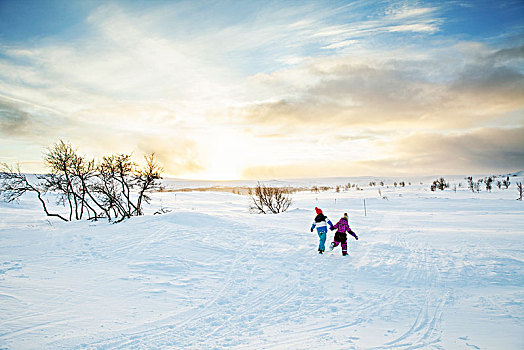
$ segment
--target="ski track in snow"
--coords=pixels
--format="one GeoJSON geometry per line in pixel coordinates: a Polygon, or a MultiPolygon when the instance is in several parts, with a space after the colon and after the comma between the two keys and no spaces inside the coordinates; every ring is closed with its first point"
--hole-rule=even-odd
{"type": "MultiPolygon", "coordinates": [[[[119,224],[75,222],[61,223],[32,219],[25,224],[3,218],[0,236],[0,348],[19,349],[181,349],[261,348],[266,349],[498,349],[502,338],[505,350],[523,348],[524,311],[523,302],[524,262],[522,204],[507,200],[493,204],[493,199],[478,200],[469,193],[458,193],[459,199],[440,198],[418,192],[396,197],[392,189],[387,201],[368,197],[368,217],[363,215],[359,192],[300,194],[289,212],[278,215],[255,215],[247,213],[246,197],[222,193],[179,193],[175,201],[166,194],[157,194],[174,211],[168,214],[135,218],[119,224]],[[323,255],[316,254],[317,235],[309,232],[313,206],[320,206],[334,222],[345,211],[350,211],[350,224],[361,240],[348,239],[350,256],[342,258],[339,247],[323,255]]],[[[24,218],[33,210],[36,218],[40,213],[26,204],[24,218]]]]}

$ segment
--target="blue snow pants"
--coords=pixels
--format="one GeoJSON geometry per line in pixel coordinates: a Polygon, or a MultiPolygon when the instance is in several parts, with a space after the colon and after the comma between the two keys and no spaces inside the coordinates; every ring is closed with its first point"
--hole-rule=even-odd
{"type": "Polygon", "coordinates": [[[319,250],[325,251],[325,246],[327,230],[327,227],[319,227],[318,226],[317,231],[319,238],[319,250]]]}

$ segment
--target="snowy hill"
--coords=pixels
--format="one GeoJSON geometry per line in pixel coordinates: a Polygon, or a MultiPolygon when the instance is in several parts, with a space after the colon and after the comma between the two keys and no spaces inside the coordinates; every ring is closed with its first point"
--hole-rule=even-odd
{"type": "MultiPolygon", "coordinates": [[[[524,349],[524,205],[518,200],[516,188],[475,193],[464,189],[429,192],[429,185],[413,181],[413,186],[384,188],[367,187],[360,191],[297,192],[289,212],[276,215],[250,214],[248,197],[224,192],[157,192],[147,214],[115,225],[105,222],[60,222],[46,218],[32,197],[24,197],[19,205],[0,203],[0,348],[17,349],[183,349],[415,349],[524,349]],[[335,222],[345,212],[349,212],[351,228],[361,237],[358,241],[348,239],[349,257],[341,256],[340,247],[323,255],[317,254],[318,236],[310,231],[316,205],[335,222]],[[160,206],[171,211],[161,215],[152,215],[160,206]]],[[[339,183],[306,179],[289,183],[293,185],[339,183]]],[[[208,186],[185,181],[184,186],[208,186]]],[[[173,188],[182,188],[181,184],[172,179],[173,188]]]]}

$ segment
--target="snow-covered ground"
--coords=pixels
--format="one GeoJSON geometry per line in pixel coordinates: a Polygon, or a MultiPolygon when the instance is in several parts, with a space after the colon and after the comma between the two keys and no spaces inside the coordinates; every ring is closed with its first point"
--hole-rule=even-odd
{"type": "MultiPolygon", "coordinates": [[[[0,203],[0,348],[15,349],[225,349],[416,349],[524,349],[524,203],[517,201],[515,182],[524,180],[519,175],[508,190],[474,193],[464,188],[431,192],[428,179],[403,188],[395,188],[390,179],[379,195],[377,187],[368,187],[369,179],[344,180],[361,185],[363,191],[297,192],[289,212],[276,215],[250,214],[248,197],[226,192],[157,192],[147,214],[115,225],[104,222],[64,222],[44,216],[38,203],[28,195],[18,204],[0,203]],[[309,231],[316,205],[335,222],[346,211],[350,216],[350,225],[361,239],[348,239],[350,255],[343,258],[339,248],[324,255],[317,255],[318,236],[309,231]],[[166,214],[150,215],[161,207],[172,211],[166,214]]],[[[189,181],[165,181],[172,188],[192,186],[189,181]]],[[[304,180],[293,183],[300,186],[323,185],[322,181],[304,180]]],[[[323,181],[345,185],[343,179],[323,181]]],[[[452,183],[466,182],[457,176],[452,183]]],[[[194,187],[204,187],[209,184],[197,183],[194,187]]]]}

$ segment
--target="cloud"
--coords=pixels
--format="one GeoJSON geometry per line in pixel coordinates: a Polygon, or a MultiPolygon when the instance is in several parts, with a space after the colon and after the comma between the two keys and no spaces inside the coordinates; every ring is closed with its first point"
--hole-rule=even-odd
{"type": "Polygon", "coordinates": [[[393,52],[389,59],[371,57],[364,63],[362,57],[324,58],[312,60],[295,70],[291,69],[259,77],[255,82],[276,93],[273,99],[245,105],[236,113],[247,123],[268,127],[286,127],[293,125],[298,133],[320,124],[329,123],[334,128],[374,127],[378,129],[394,127],[408,129],[449,129],[479,127],[520,109],[524,108],[524,75],[513,67],[514,59],[520,59],[521,48],[507,48],[484,55],[486,48],[481,45],[475,50],[467,53],[458,63],[459,68],[455,68],[458,54],[464,55],[463,50],[457,47],[445,48],[434,53],[434,57],[401,54],[397,58],[393,52]],[[288,96],[279,97],[279,91],[288,91],[288,96]],[[452,59],[446,59],[450,54],[452,59]]]}
{"type": "Polygon", "coordinates": [[[10,135],[10,136],[22,134],[26,134],[31,124],[31,118],[29,114],[21,110],[12,104],[5,101],[0,100],[0,132],[5,135],[10,135]]]}
{"type": "Polygon", "coordinates": [[[506,129],[494,128],[483,128],[464,133],[445,134],[429,133],[422,133],[398,140],[394,144],[394,153],[398,155],[398,159],[388,161],[391,166],[395,162],[403,162],[407,169],[423,169],[439,173],[464,173],[474,169],[488,172],[497,169],[512,171],[520,169],[524,163],[524,127],[506,129]]]}
{"type": "Polygon", "coordinates": [[[524,127],[506,129],[494,128],[484,128],[462,133],[447,134],[431,133],[418,133],[408,137],[400,137],[389,142],[375,141],[383,151],[377,158],[365,160],[354,160],[350,157],[343,156],[342,150],[338,157],[341,161],[322,163],[316,161],[312,164],[307,162],[292,162],[292,164],[268,166],[261,165],[248,167],[243,174],[245,178],[258,179],[309,177],[349,176],[366,175],[370,176],[425,175],[467,174],[473,172],[490,174],[494,171],[513,171],[520,170],[524,161],[524,127]]]}
{"type": "Polygon", "coordinates": [[[40,142],[50,135],[54,135],[57,129],[68,129],[70,125],[68,121],[56,111],[33,103],[0,95],[0,131],[5,137],[35,141],[40,142]]]}

